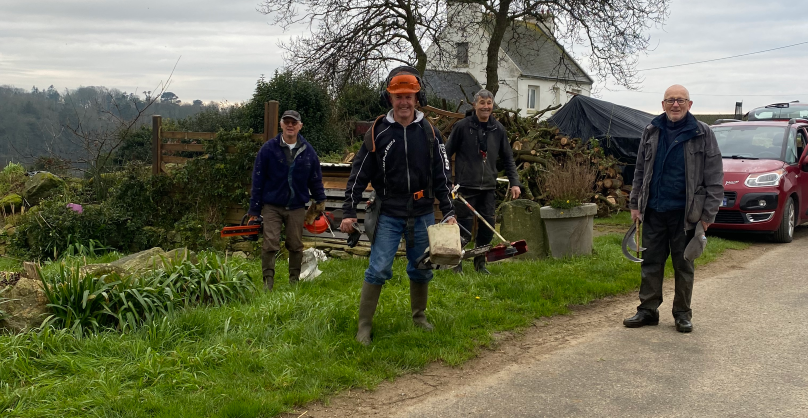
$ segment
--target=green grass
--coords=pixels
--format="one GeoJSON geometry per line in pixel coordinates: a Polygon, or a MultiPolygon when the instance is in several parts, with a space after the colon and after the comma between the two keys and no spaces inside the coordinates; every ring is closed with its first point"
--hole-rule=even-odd
{"type": "Polygon", "coordinates": [[[22,271],[22,261],[18,260],[18,259],[5,256],[0,256],[0,271],[6,271],[17,272],[22,271]]]}
{"type": "MultiPolygon", "coordinates": [[[[437,332],[427,333],[412,326],[404,259],[395,262],[393,279],[385,285],[374,322],[374,343],[367,349],[354,341],[359,294],[367,259],[329,260],[319,266],[324,272],[316,281],[300,283],[294,290],[286,283],[286,263],[280,263],[275,292],[254,297],[250,302],[180,310],[128,334],[107,333],[79,338],[67,332],[50,330],[0,338],[0,412],[9,417],[74,416],[111,417],[271,417],[349,388],[374,388],[379,382],[419,370],[434,360],[458,366],[494,343],[494,333],[525,328],[539,317],[568,313],[567,305],[584,304],[604,296],[634,291],[640,284],[639,265],[626,261],[621,254],[619,233],[595,238],[595,255],[567,260],[521,261],[490,264],[491,276],[438,271],[431,286],[428,316],[437,332]]],[[[713,237],[698,265],[713,259],[727,248],[744,248],[748,245],[713,237]]],[[[257,261],[248,265],[248,273],[258,278],[261,268],[257,261]]]]}
{"type": "Polygon", "coordinates": [[[623,225],[630,226],[632,222],[631,223],[631,218],[630,211],[626,210],[618,213],[614,215],[607,217],[600,218],[596,217],[594,220],[595,225],[623,225]]]}

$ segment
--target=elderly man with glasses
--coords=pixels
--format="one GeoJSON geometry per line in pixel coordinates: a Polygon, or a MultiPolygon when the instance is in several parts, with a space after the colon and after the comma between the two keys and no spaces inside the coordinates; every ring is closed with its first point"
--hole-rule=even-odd
{"type": "Polygon", "coordinates": [[[322,206],[326,198],[322,181],[322,174],[319,159],[312,145],[299,133],[303,125],[298,111],[288,110],[281,115],[281,133],[268,141],[261,147],[256,158],[252,175],[252,189],[249,212],[252,220],[256,220],[260,214],[263,218],[262,269],[265,290],[271,291],[274,285],[275,265],[276,255],[280,248],[280,240],[281,228],[285,225],[285,245],[289,253],[289,281],[292,286],[299,281],[303,254],[302,232],[306,215],[305,205],[313,198],[318,206],[322,206]]]}
{"type": "Polygon", "coordinates": [[[704,233],[714,221],[723,197],[723,161],[715,136],[707,124],[697,121],[689,111],[693,103],[686,88],[675,84],[666,90],[662,104],[664,113],[655,118],[644,131],[638,151],[632,190],[629,203],[632,219],[643,223],[642,244],[645,248],[641,270],[640,304],[634,316],[623,321],[626,327],[633,328],[659,324],[658,308],[663,301],[662,286],[666,259],[671,256],[674,270],[675,288],[672,310],[676,331],[689,332],[693,331],[691,302],[694,280],[694,259],[706,243],[704,233]]]}

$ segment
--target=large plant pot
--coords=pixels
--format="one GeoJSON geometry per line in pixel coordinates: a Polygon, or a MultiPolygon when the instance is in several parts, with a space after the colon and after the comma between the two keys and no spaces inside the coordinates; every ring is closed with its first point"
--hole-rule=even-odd
{"type": "Polygon", "coordinates": [[[540,211],[541,217],[544,221],[551,254],[554,258],[561,258],[579,255],[591,255],[593,245],[593,219],[597,212],[597,205],[593,203],[589,203],[569,209],[557,209],[547,206],[541,207],[540,211]]]}

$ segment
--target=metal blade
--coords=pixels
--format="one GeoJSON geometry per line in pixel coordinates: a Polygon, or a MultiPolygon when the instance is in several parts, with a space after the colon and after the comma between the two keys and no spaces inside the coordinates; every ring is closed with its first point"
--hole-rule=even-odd
{"type": "Polygon", "coordinates": [[[634,251],[636,251],[636,243],[634,237],[636,230],[636,224],[632,224],[623,239],[621,244],[623,255],[630,261],[639,263],[644,260],[635,256],[630,253],[628,248],[631,244],[633,242],[634,251]]]}
{"type": "Polygon", "coordinates": [[[634,234],[632,234],[630,238],[630,240],[628,244],[628,249],[629,249],[634,252],[641,251],[641,252],[646,250],[646,248],[644,247],[640,247],[638,251],[636,240],[634,234]]]}

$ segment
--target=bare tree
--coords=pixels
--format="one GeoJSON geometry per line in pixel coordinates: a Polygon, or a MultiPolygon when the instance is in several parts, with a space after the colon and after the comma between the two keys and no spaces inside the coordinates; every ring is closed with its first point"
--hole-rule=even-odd
{"type": "Polygon", "coordinates": [[[310,36],[297,38],[282,44],[289,69],[296,72],[308,72],[338,88],[348,82],[368,79],[379,74],[379,70],[395,64],[413,65],[423,73],[427,63],[426,47],[435,39],[445,23],[445,2],[420,0],[305,0],[294,2],[287,0],[263,0],[259,7],[259,12],[274,16],[274,23],[279,24],[285,28],[292,24],[306,22],[310,28],[316,27],[310,36]],[[306,11],[300,14],[297,7],[306,11]]]}
{"type": "MultiPolygon", "coordinates": [[[[575,72],[574,48],[584,46],[593,75],[602,80],[611,79],[619,85],[633,89],[638,81],[636,66],[639,54],[649,49],[649,39],[646,33],[652,25],[661,25],[667,16],[669,0],[440,0],[436,2],[421,0],[307,0],[298,3],[287,0],[263,0],[258,11],[275,15],[275,23],[285,26],[306,21],[313,30],[311,36],[298,38],[283,46],[289,66],[293,71],[313,70],[321,77],[337,84],[358,76],[367,76],[392,63],[413,63],[422,73],[426,66],[426,46],[441,47],[440,34],[447,29],[457,30],[469,27],[483,27],[487,36],[486,55],[486,88],[496,94],[499,88],[500,49],[507,40],[508,31],[516,32],[519,25],[539,23],[555,41],[568,48],[556,64],[560,74],[575,72]],[[461,12],[476,11],[475,21],[452,18],[450,4],[458,5],[461,12]],[[301,14],[296,7],[306,11],[301,14]]],[[[439,51],[433,58],[440,62],[453,60],[456,51],[447,49],[439,51]]],[[[521,53],[531,54],[531,45],[525,45],[521,53]]],[[[470,35],[470,42],[479,41],[470,35]]]]}
{"type": "MultiPolygon", "coordinates": [[[[649,38],[645,32],[654,25],[661,25],[667,16],[669,0],[466,0],[448,0],[450,4],[460,5],[458,14],[466,13],[466,19],[450,19],[449,28],[456,31],[458,25],[483,27],[489,36],[486,51],[486,88],[495,93],[499,88],[499,51],[509,39],[505,35],[518,36],[521,28],[534,24],[551,38],[572,51],[577,46],[584,46],[587,51],[591,71],[601,80],[611,79],[619,85],[632,89],[638,81],[636,66],[639,54],[649,50],[649,38]],[[469,10],[474,17],[469,17],[469,10]]],[[[574,72],[574,53],[565,51],[556,63],[559,76],[574,72]]],[[[525,55],[534,54],[542,45],[522,43],[518,52],[525,55]]]]}

